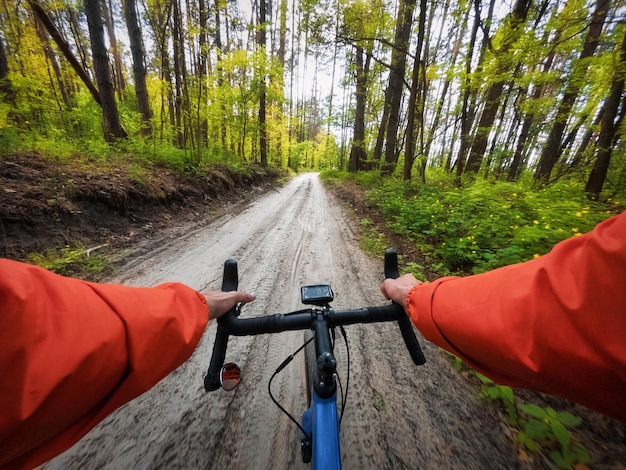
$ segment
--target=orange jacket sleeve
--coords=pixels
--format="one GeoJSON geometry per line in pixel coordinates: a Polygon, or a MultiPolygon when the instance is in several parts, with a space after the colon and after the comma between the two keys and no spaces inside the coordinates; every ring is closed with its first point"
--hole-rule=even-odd
{"type": "Polygon", "coordinates": [[[181,364],[191,355],[200,339],[208,321],[208,308],[204,297],[190,288],[178,283],[164,284],[155,288],[136,288],[117,285],[96,284],[63,277],[40,268],[8,260],[0,260],[0,467],[27,468],[40,464],[71,446],[111,412],[147,390],[181,364]]]}
{"type": "Polygon", "coordinates": [[[413,322],[428,340],[456,355],[498,383],[537,390],[565,397],[626,422],[626,257],[626,212],[600,224],[590,233],[558,243],[549,254],[530,261],[463,278],[448,277],[412,288],[407,299],[407,310],[413,322]]]}

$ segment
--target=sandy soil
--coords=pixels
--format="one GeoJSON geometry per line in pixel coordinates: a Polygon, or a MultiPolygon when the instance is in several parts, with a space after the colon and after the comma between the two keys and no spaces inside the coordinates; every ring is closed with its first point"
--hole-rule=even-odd
{"type": "MultiPolygon", "coordinates": [[[[275,368],[302,343],[302,332],[247,338],[231,338],[227,360],[239,363],[245,378],[235,392],[218,391],[206,395],[202,386],[215,333],[215,324],[210,325],[193,357],[152,389],[110,416],[70,450],[45,465],[44,469],[197,468],[306,468],[300,461],[298,429],[271,403],[266,386],[275,368]]],[[[223,260],[233,257],[239,261],[240,289],[256,292],[257,300],[242,311],[246,317],[299,309],[299,285],[330,281],[336,293],[335,308],[345,308],[384,304],[378,287],[383,277],[381,260],[372,260],[360,253],[356,237],[339,204],[325,192],[315,174],[301,175],[280,190],[271,192],[204,227],[190,229],[153,242],[152,247],[126,265],[112,281],[135,285],[153,285],[166,281],[181,281],[197,289],[220,288],[223,260]]],[[[340,433],[344,468],[520,468],[516,452],[500,422],[461,375],[453,371],[441,353],[423,342],[428,363],[420,368],[412,365],[395,324],[348,326],[352,365],[349,397],[340,433]]],[[[274,380],[273,391],[278,400],[298,418],[305,404],[302,354],[274,380]]],[[[345,377],[345,353],[341,347],[337,352],[340,373],[345,377]]]]}

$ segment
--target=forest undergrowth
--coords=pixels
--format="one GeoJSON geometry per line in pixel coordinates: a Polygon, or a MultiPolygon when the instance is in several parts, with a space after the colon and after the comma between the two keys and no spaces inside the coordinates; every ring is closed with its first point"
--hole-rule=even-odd
{"type": "MultiPolygon", "coordinates": [[[[428,184],[391,178],[381,178],[377,172],[352,174],[326,170],[321,176],[338,196],[347,203],[348,210],[361,226],[362,247],[377,257],[386,246],[395,246],[401,255],[402,273],[411,272],[419,279],[430,280],[446,275],[469,275],[528,260],[549,252],[553,245],[569,237],[575,237],[589,231],[598,223],[625,210],[626,195],[622,194],[599,201],[589,201],[579,181],[565,180],[543,188],[535,188],[529,179],[514,183],[480,179],[457,186],[451,176],[435,171],[429,173],[428,184]]],[[[450,355],[452,367],[476,385],[477,394],[490,401],[501,411],[506,436],[517,443],[520,462],[533,468],[622,468],[626,461],[626,425],[564,399],[530,391],[500,385],[470,368],[457,357],[450,355]]]]}
{"type": "Polygon", "coordinates": [[[256,165],[230,165],[214,161],[185,170],[182,159],[163,157],[157,160],[129,153],[109,154],[50,153],[30,150],[9,152],[0,156],[0,256],[30,262],[62,274],[97,280],[111,273],[115,262],[125,250],[131,249],[160,231],[179,223],[199,222],[234,201],[241,200],[259,188],[274,184],[286,172],[256,165]]]}

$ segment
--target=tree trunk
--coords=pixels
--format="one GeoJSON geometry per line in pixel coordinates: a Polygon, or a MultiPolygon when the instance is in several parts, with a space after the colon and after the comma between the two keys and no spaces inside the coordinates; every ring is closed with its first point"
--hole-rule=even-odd
{"type": "Polygon", "coordinates": [[[107,141],[114,141],[120,138],[126,138],[127,135],[120,123],[110,71],[110,65],[108,61],[104,38],[104,29],[100,7],[99,0],[84,0],[85,12],[87,19],[93,56],[94,72],[98,85],[103,113],[104,123],[104,136],[107,141]]]}
{"type": "Polygon", "coordinates": [[[98,90],[91,80],[88,74],[82,65],[74,55],[70,47],[52,21],[43,7],[35,0],[27,0],[35,15],[44,26],[61,51],[77,74],[81,79],[88,89],[97,103],[102,106],[102,102],[100,94],[98,90]]]}
{"type": "Polygon", "coordinates": [[[597,136],[597,127],[601,125],[605,110],[606,102],[598,112],[593,122],[582,137],[575,154],[570,164],[569,171],[575,170],[581,166],[584,160],[587,160],[586,155],[586,151],[590,146],[591,141],[595,133],[597,136]]]}
{"type": "Polygon", "coordinates": [[[0,38],[0,100],[5,103],[9,104],[13,107],[16,107],[15,92],[9,77],[9,71],[10,71],[7,58],[2,40],[0,38]]]}
{"type": "MultiPolygon", "coordinates": [[[[394,44],[392,52],[388,86],[385,93],[385,107],[388,111],[386,122],[381,122],[381,127],[386,125],[385,161],[382,171],[388,174],[392,173],[397,161],[397,137],[400,115],[400,107],[402,96],[407,54],[414,11],[416,0],[400,0],[398,7],[394,44]]],[[[374,159],[379,160],[381,156],[375,154],[374,159]]],[[[380,148],[378,141],[375,150],[380,148]]],[[[423,32],[420,28],[420,34],[423,38],[423,32]]],[[[381,138],[380,132],[378,138],[381,138]]]]}
{"type": "Polygon", "coordinates": [[[138,21],[135,0],[124,0],[124,13],[129,35],[130,45],[133,61],[133,71],[135,86],[135,91],[138,103],[138,107],[143,119],[142,135],[150,135],[151,131],[151,124],[152,112],[150,107],[146,81],[145,55],[144,50],[141,31],[138,21]]]}
{"type": "MultiPolygon", "coordinates": [[[[431,146],[435,138],[436,133],[438,129],[446,98],[452,79],[450,75],[448,75],[445,81],[438,101],[435,110],[435,116],[429,130],[425,145],[424,151],[426,156],[429,156],[431,146]]],[[[454,44],[452,55],[449,66],[453,71],[460,50],[461,38],[465,35],[469,10],[465,15],[454,44]]]]}
{"type": "MultiPolygon", "coordinates": [[[[222,88],[224,81],[223,72],[221,63],[223,46],[221,36],[221,28],[219,0],[215,0],[215,20],[216,24],[215,29],[215,40],[217,59],[216,67],[217,79],[217,84],[218,88],[222,88]]],[[[220,108],[221,112],[220,127],[220,131],[222,148],[226,149],[227,144],[226,139],[227,135],[226,122],[226,117],[227,113],[226,108],[226,104],[224,100],[220,98],[220,108]]]]}
{"type": "MultiPolygon", "coordinates": [[[[456,162],[456,180],[459,185],[460,179],[465,167],[465,155],[470,143],[470,136],[471,124],[473,117],[468,108],[471,91],[471,65],[473,57],[477,34],[480,22],[479,14],[475,14],[466,57],[465,70],[465,77],[463,85],[463,94],[461,107],[460,144],[456,162]]],[[[478,11],[477,4],[478,0],[474,0],[475,10],[478,11]]]]}
{"type": "Polygon", "coordinates": [[[583,48],[577,61],[573,68],[569,81],[553,121],[554,122],[540,157],[534,178],[538,183],[547,183],[553,168],[560,157],[561,140],[573,105],[580,91],[582,81],[581,76],[585,75],[589,65],[589,61],[585,59],[593,55],[599,42],[599,38],[609,9],[610,0],[596,0],[596,7],[592,17],[591,23],[586,35],[583,48]]]}
{"type": "Polygon", "coordinates": [[[267,94],[266,85],[266,33],[266,0],[259,0],[259,28],[258,39],[260,59],[260,71],[259,82],[260,86],[259,109],[258,119],[259,121],[259,135],[260,155],[261,165],[267,166],[267,142],[266,101],[267,94]]]}
{"type": "Polygon", "coordinates": [[[114,73],[113,80],[114,87],[117,92],[118,98],[121,102],[123,99],[123,94],[126,84],[124,78],[122,61],[115,33],[115,27],[112,18],[112,6],[109,0],[102,0],[101,5],[104,22],[105,23],[113,56],[114,73]]]}
{"type": "Polygon", "coordinates": [[[404,160],[403,176],[405,180],[410,180],[414,158],[416,145],[415,146],[416,138],[415,133],[416,123],[415,115],[421,116],[422,112],[416,108],[423,109],[423,103],[418,104],[418,96],[423,85],[420,70],[422,67],[422,53],[426,21],[426,0],[421,0],[420,5],[420,13],[418,29],[418,38],[412,75],[412,81],[410,95],[408,104],[407,125],[407,136],[404,160]]]}
{"type": "Polygon", "coordinates": [[[365,146],[365,116],[367,89],[367,81],[371,56],[368,51],[366,60],[364,61],[363,57],[365,53],[361,46],[355,45],[356,82],[355,99],[356,98],[354,127],[352,143],[349,159],[348,172],[357,172],[363,168],[363,164],[367,159],[367,154],[365,146]]]}
{"type": "Polygon", "coordinates": [[[173,1],[172,29],[173,57],[175,86],[174,93],[175,136],[175,145],[179,148],[185,148],[187,143],[186,138],[186,132],[184,120],[184,115],[186,111],[186,103],[184,91],[183,92],[186,72],[186,68],[184,50],[184,38],[181,30],[182,18],[178,0],[173,1]]]}
{"type": "Polygon", "coordinates": [[[596,159],[588,180],[585,189],[591,199],[598,199],[602,190],[608,170],[610,161],[613,142],[619,129],[615,122],[617,117],[620,103],[624,89],[624,76],[623,71],[626,64],[626,35],[625,33],[621,48],[619,65],[615,69],[610,94],[605,103],[600,133],[597,144],[596,159]]]}
{"type": "MultiPolygon", "coordinates": [[[[44,52],[49,63],[52,67],[65,109],[70,109],[71,105],[68,93],[64,82],[62,76],[59,64],[56,56],[50,44],[45,28],[39,20],[35,16],[35,26],[43,47],[44,52]]],[[[55,89],[55,83],[50,76],[50,83],[53,90],[55,89]]],[[[64,109],[59,104],[59,109],[64,109]]]]}
{"type": "Polygon", "coordinates": [[[494,74],[497,78],[489,87],[485,95],[485,104],[476,131],[466,166],[465,172],[477,173],[479,169],[488,144],[488,139],[495,121],[505,83],[504,79],[500,78],[512,65],[507,58],[509,52],[523,31],[523,26],[532,0],[517,0],[513,10],[509,15],[508,22],[504,27],[510,29],[501,47],[496,54],[496,66],[494,74]]]}

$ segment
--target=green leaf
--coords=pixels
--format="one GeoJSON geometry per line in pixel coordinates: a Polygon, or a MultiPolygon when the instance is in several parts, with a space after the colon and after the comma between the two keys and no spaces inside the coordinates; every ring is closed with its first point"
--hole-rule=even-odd
{"type": "Polygon", "coordinates": [[[580,463],[586,464],[591,463],[591,458],[589,454],[585,448],[581,445],[579,444],[575,444],[573,449],[576,455],[577,461],[580,463]]]}
{"type": "Polygon", "coordinates": [[[494,382],[492,380],[480,373],[476,372],[476,376],[482,383],[487,384],[493,384],[494,382]]]}
{"type": "Polygon", "coordinates": [[[549,454],[552,459],[559,467],[567,469],[571,466],[570,465],[566,459],[566,458],[562,456],[560,452],[556,451],[553,452],[549,454]]]}
{"type": "Polygon", "coordinates": [[[535,419],[531,419],[525,426],[525,431],[528,436],[536,440],[542,440],[546,439],[548,431],[548,425],[544,421],[540,421],[535,419]]]}
{"type": "Polygon", "coordinates": [[[551,429],[558,441],[561,445],[563,449],[568,449],[570,444],[571,439],[571,435],[570,433],[561,422],[554,420],[556,421],[550,421],[550,425],[551,429]]]}
{"type": "Polygon", "coordinates": [[[528,449],[532,451],[537,451],[538,447],[537,443],[523,431],[522,431],[518,433],[517,440],[521,443],[525,445],[528,449]]]}
{"type": "Polygon", "coordinates": [[[583,419],[568,412],[558,412],[557,415],[559,421],[566,426],[573,427],[580,425],[583,419]]]}
{"type": "Polygon", "coordinates": [[[514,395],[513,391],[510,387],[506,386],[500,386],[499,389],[500,389],[500,393],[503,399],[504,400],[510,402],[514,402],[514,395]]]}
{"type": "Polygon", "coordinates": [[[544,409],[534,404],[521,404],[520,409],[525,413],[536,418],[542,419],[546,418],[547,414],[544,409]]]}
{"type": "Polygon", "coordinates": [[[553,419],[558,419],[557,413],[556,412],[553,408],[549,407],[547,407],[546,410],[548,416],[553,419]]]}

